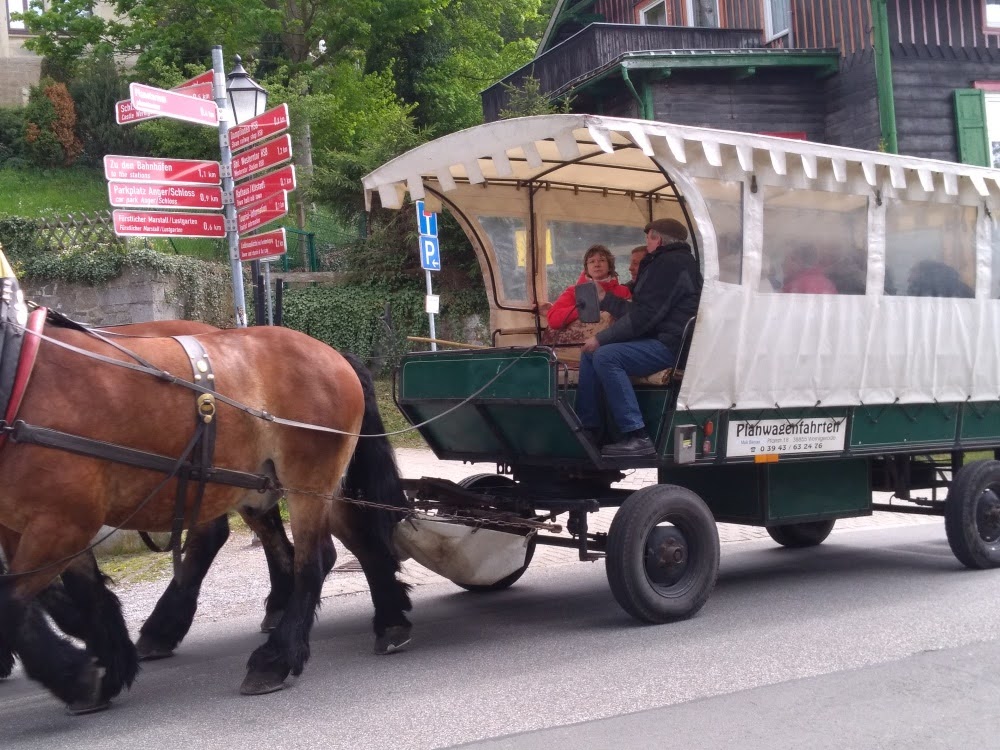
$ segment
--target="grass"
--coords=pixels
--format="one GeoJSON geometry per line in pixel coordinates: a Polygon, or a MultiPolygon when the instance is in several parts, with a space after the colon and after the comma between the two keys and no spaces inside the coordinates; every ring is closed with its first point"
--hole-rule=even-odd
{"type": "MultiPolygon", "coordinates": [[[[380,378],[375,381],[376,392],[379,410],[388,433],[410,427],[409,423],[399,410],[394,402],[392,394],[392,378],[380,378]]],[[[390,441],[395,448],[427,448],[426,443],[417,431],[410,431],[405,433],[390,437],[390,441]]]]}
{"type": "Polygon", "coordinates": [[[171,556],[168,552],[163,554],[146,552],[111,555],[100,557],[99,564],[102,571],[118,583],[136,583],[160,580],[172,575],[171,556]]]}
{"type": "Polygon", "coordinates": [[[0,213],[28,218],[34,218],[50,215],[84,211],[92,213],[96,211],[110,209],[106,181],[100,171],[86,168],[56,169],[14,169],[0,169],[0,213]]]}

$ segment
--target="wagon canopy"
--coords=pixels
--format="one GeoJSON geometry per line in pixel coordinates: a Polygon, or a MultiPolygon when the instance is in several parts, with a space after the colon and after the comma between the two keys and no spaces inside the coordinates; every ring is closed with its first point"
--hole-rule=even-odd
{"type": "Polygon", "coordinates": [[[653,217],[670,216],[687,221],[707,280],[677,408],[699,409],[798,407],[948,401],[996,401],[1000,388],[1000,171],[773,137],[635,120],[584,115],[550,115],[490,123],[436,139],[393,160],[363,178],[368,205],[376,192],[385,208],[400,208],[407,193],[435,210],[443,206],[455,215],[476,247],[487,283],[495,338],[501,343],[534,343],[535,303],[557,296],[571,274],[560,266],[560,253],[580,259],[590,240],[617,243],[617,249],[642,243],[642,226],[653,217]]]}

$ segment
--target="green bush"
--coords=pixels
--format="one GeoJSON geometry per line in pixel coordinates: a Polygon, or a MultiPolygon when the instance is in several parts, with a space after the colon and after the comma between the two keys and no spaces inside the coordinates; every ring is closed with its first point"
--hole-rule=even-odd
{"type": "Polygon", "coordinates": [[[218,131],[213,128],[202,127],[164,118],[160,118],[143,122],[134,127],[137,135],[148,148],[148,153],[164,158],[174,158],[216,160],[220,158],[218,131]]]}
{"type": "Polygon", "coordinates": [[[24,259],[37,252],[38,227],[34,220],[12,216],[0,215],[0,245],[9,261],[16,264],[24,259]]]}
{"type": "Polygon", "coordinates": [[[15,157],[22,153],[24,149],[24,143],[23,139],[25,126],[24,115],[24,108],[2,107],[0,111],[0,165],[4,164],[8,159],[15,157]]]}

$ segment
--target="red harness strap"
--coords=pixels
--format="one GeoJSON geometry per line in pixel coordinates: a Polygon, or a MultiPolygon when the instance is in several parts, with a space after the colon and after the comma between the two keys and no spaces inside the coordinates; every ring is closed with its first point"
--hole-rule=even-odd
{"type": "MultiPolygon", "coordinates": [[[[41,340],[39,336],[31,334],[40,334],[44,328],[47,312],[46,308],[37,308],[30,313],[26,327],[27,331],[21,350],[15,375],[15,380],[7,410],[4,420],[8,425],[12,424],[16,417],[31,375],[41,340]]],[[[0,450],[6,442],[6,434],[0,434],[0,450]]]]}

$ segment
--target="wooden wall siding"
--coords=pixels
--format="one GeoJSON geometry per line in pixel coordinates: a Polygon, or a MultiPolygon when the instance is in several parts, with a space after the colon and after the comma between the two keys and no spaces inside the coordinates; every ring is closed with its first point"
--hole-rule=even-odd
{"type": "Polygon", "coordinates": [[[1000,49],[1000,33],[984,33],[983,0],[889,0],[888,13],[890,28],[890,40],[899,45],[919,45],[925,47],[944,47],[957,48],[1000,49]]]}
{"type": "MultiPolygon", "coordinates": [[[[871,47],[870,29],[872,25],[871,0],[797,0],[794,4],[793,45],[798,48],[840,48],[843,55],[848,56],[871,47]]],[[[925,0],[943,2],[952,0],[925,0]]]]}
{"type": "Polygon", "coordinates": [[[785,70],[763,71],[752,77],[737,81],[724,73],[701,72],[697,75],[677,73],[654,87],[653,95],[655,118],[660,121],[696,126],[718,128],[754,133],[796,131],[805,132],[810,140],[824,141],[825,137],[827,104],[825,95],[814,74],[785,70]]]}
{"type": "Polygon", "coordinates": [[[763,12],[763,0],[719,0],[719,8],[720,24],[727,28],[756,29],[763,30],[765,26],[763,12]]]}
{"type": "Polygon", "coordinates": [[[636,6],[635,0],[597,0],[594,7],[594,13],[602,15],[605,21],[609,23],[635,23],[634,7],[636,6]]]}
{"type": "Polygon", "coordinates": [[[548,50],[533,61],[487,89],[482,96],[484,115],[487,121],[497,120],[499,111],[506,104],[507,96],[502,84],[519,85],[527,75],[531,74],[539,80],[541,93],[553,92],[574,81],[613,62],[626,52],[673,49],[726,49],[759,48],[762,41],[759,32],[743,30],[652,26],[632,24],[593,24],[577,35],[548,50]]]}
{"type": "Polygon", "coordinates": [[[969,88],[975,80],[1000,80],[1000,54],[991,49],[982,54],[992,53],[997,61],[959,59],[949,56],[947,60],[894,56],[892,65],[899,150],[904,154],[954,161],[959,160],[957,144],[953,95],[954,89],[969,88]]]}
{"type": "Polygon", "coordinates": [[[873,50],[869,48],[846,57],[843,61],[840,73],[827,79],[824,83],[824,93],[827,103],[826,130],[825,142],[835,145],[873,150],[878,149],[881,133],[877,95],[877,85],[873,50]]]}

